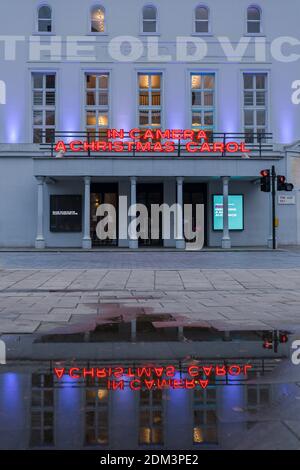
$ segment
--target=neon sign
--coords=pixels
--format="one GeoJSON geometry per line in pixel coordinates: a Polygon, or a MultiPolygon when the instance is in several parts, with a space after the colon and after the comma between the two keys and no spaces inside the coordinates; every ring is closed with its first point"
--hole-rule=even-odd
{"type": "Polygon", "coordinates": [[[213,377],[218,378],[229,379],[234,377],[247,376],[248,371],[252,369],[252,365],[248,364],[238,365],[240,364],[195,365],[188,366],[186,372],[183,374],[172,365],[160,366],[144,366],[135,368],[131,367],[126,368],[121,366],[111,367],[72,367],[68,369],[64,368],[54,368],[54,374],[59,381],[63,380],[67,376],[74,380],[97,379],[105,380],[107,390],[124,390],[126,385],[133,391],[144,389],[152,390],[155,389],[205,389],[209,384],[213,377]]]}
{"type": "Polygon", "coordinates": [[[110,129],[107,130],[106,139],[102,140],[71,140],[70,142],[58,141],[55,145],[55,151],[65,153],[69,152],[76,153],[89,151],[99,153],[105,152],[112,153],[129,153],[133,152],[140,153],[152,153],[165,154],[177,152],[177,142],[180,142],[184,152],[191,154],[216,153],[226,153],[230,154],[241,153],[250,153],[250,151],[246,146],[245,142],[238,142],[234,141],[224,142],[210,142],[208,134],[204,130],[197,131],[185,129],[186,130],[176,130],[172,129],[162,130],[154,130],[148,129],[144,131],[136,128],[131,130],[126,134],[124,130],[110,129]]]}

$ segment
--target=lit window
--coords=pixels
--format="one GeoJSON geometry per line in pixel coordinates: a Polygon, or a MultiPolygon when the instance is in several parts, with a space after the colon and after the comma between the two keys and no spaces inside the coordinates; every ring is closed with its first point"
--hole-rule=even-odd
{"type": "Polygon", "coordinates": [[[198,6],[195,10],[195,32],[198,33],[208,33],[209,31],[209,11],[207,7],[203,6],[198,6]]]}
{"type": "Polygon", "coordinates": [[[250,34],[257,34],[261,33],[261,11],[258,7],[254,6],[250,6],[247,10],[247,33],[250,34]]]}
{"type": "Polygon", "coordinates": [[[105,73],[103,74],[86,74],[86,130],[90,133],[93,138],[99,137],[102,141],[106,139],[109,122],[109,74],[105,73]]]}
{"type": "Polygon", "coordinates": [[[205,390],[194,390],[194,406],[193,412],[194,416],[193,437],[193,442],[195,445],[204,444],[218,444],[218,432],[217,409],[217,398],[215,386],[211,386],[205,390]]]}
{"type": "Polygon", "coordinates": [[[101,6],[97,6],[92,9],[91,16],[91,32],[96,33],[104,33],[105,31],[105,9],[101,6]]]}
{"type": "Polygon", "coordinates": [[[164,405],[162,391],[160,390],[151,391],[147,390],[142,390],[140,393],[139,420],[139,445],[158,445],[162,446],[164,443],[164,405]]]}
{"type": "Polygon", "coordinates": [[[214,74],[191,74],[191,90],[192,124],[192,129],[196,130],[204,130],[210,139],[212,139],[212,134],[214,130],[215,118],[215,78],[214,74]]]}
{"type": "Polygon", "coordinates": [[[50,7],[48,6],[40,6],[38,10],[38,32],[44,33],[48,33],[52,32],[52,11],[50,7]]]}
{"type": "Polygon", "coordinates": [[[56,75],[48,73],[32,73],[33,93],[32,106],[33,112],[33,143],[48,143],[53,141],[54,139],[56,116],[56,75]]]}
{"type": "Polygon", "coordinates": [[[86,381],[85,398],[85,446],[91,446],[108,445],[109,441],[109,394],[101,380],[102,379],[90,379],[86,381]]]}
{"type": "Polygon", "coordinates": [[[267,74],[261,73],[256,74],[250,73],[244,73],[243,77],[244,87],[244,130],[246,134],[246,142],[251,143],[260,141],[265,142],[265,134],[267,131],[267,74]]]}
{"type": "Polygon", "coordinates": [[[139,126],[142,131],[148,129],[160,129],[161,127],[162,110],[161,103],[161,81],[162,77],[161,74],[139,74],[139,126]]]}
{"type": "Polygon", "coordinates": [[[149,5],[150,6],[145,6],[143,9],[143,33],[156,33],[157,31],[157,11],[156,7],[149,5]]]}

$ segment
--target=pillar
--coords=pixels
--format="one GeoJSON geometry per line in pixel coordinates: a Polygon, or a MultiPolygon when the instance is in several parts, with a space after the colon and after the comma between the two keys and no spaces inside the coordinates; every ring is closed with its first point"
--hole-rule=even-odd
{"type": "Polygon", "coordinates": [[[82,243],[82,248],[86,249],[90,249],[91,247],[90,226],[90,189],[91,177],[87,176],[85,177],[84,178],[84,233],[82,243]]]}
{"type": "Polygon", "coordinates": [[[131,208],[131,215],[130,219],[129,248],[132,249],[137,249],[138,247],[138,241],[137,237],[135,220],[136,218],[136,212],[132,208],[136,205],[137,201],[136,192],[136,177],[132,177],[130,178],[131,188],[130,192],[131,196],[130,202],[131,208]]]}
{"type": "Polygon", "coordinates": [[[185,242],[183,234],[183,178],[181,177],[176,178],[177,184],[177,199],[176,220],[176,248],[179,249],[184,249],[185,247],[185,242]]]}
{"type": "Polygon", "coordinates": [[[37,177],[36,176],[38,186],[37,203],[38,203],[37,208],[37,233],[35,243],[35,247],[39,249],[41,249],[45,248],[44,229],[44,191],[45,177],[41,176],[37,177]]]}
{"type": "Polygon", "coordinates": [[[222,248],[226,249],[227,248],[231,248],[231,243],[229,231],[229,206],[228,202],[229,190],[229,178],[228,176],[224,176],[223,178],[222,176],[223,188],[223,229],[222,244],[222,248]]]}

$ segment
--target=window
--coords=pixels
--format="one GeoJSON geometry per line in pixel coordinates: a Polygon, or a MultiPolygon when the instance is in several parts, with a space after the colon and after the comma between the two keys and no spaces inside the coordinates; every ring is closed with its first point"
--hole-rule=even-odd
{"type": "Polygon", "coordinates": [[[195,32],[198,33],[208,33],[209,31],[209,11],[207,7],[205,6],[197,6],[195,10],[195,32]]]}
{"type": "Polygon", "coordinates": [[[56,113],[56,75],[52,73],[32,73],[33,93],[33,143],[48,143],[53,141],[55,129],[56,113]]]}
{"type": "Polygon", "coordinates": [[[257,34],[261,33],[261,11],[259,7],[254,6],[250,6],[247,10],[247,33],[250,34],[257,34]]]}
{"type": "Polygon", "coordinates": [[[96,33],[104,33],[105,31],[105,9],[101,6],[97,6],[92,9],[91,14],[91,32],[96,33]]]}
{"type": "Polygon", "coordinates": [[[141,130],[152,129],[160,129],[161,127],[162,110],[161,103],[161,86],[162,78],[161,74],[139,74],[138,78],[139,82],[139,126],[141,130]]]}
{"type": "Polygon", "coordinates": [[[31,432],[30,445],[34,447],[54,446],[54,391],[53,374],[45,374],[33,373],[32,378],[31,413],[31,432]]]}
{"type": "Polygon", "coordinates": [[[38,32],[43,33],[48,33],[52,32],[52,11],[50,7],[48,6],[40,6],[38,10],[38,32]]]}
{"type": "Polygon", "coordinates": [[[267,131],[267,74],[261,73],[254,74],[252,73],[244,73],[243,77],[244,87],[244,131],[246,135],[246,142],[251,143],[258,142],[260,138],[263,143],[264,141],[264,135],[267,131]]]}
{"type": "Polygon", "coordinates": [[[195,445],[206,444],[218,444],[218,433],[217,410],[217,404],[216,387],[214,385],[209,387],[205,390],[194,390],[194,417],[193,438],[193,442],[195,445]]]}
{"type": "Polygon", "coordinates": [[[93,138],[99,137],[101,140],[105,140],[107,136],[107,131],[109,123],[109,73],[100,73],[98,74],[86,74],[86,130],[90,133],[93,138]]]}
{"type": "Polygon", "coordinates": [[[148,390],[142,390],[140,393],[139,422],[139,445],[158,445],[162,446],[164,443],[164,421],[163,416],[164,412],[163,403],[163,397],[161,389],[152,391],[148,390]]]}
{"type": "Polygon", "coordinates": [[[85,445],[87,446],[108,445],[109,441],[109,393],[104,382],[100,379],[96,379],[88,378],[86,382],[85,397],[85,445]]]}
{"type": "Polygon", "coordinates": [[[212,134],[214,130],[215,118],[215,74],[191,74],[191,93],[192,115],[192,130],[204,130],[210,139],[212,139],[212,134]]]}
{"type": "Polygon", "coordinates": [[[157,31],[157,11],[156,7],[149,5],[148,6],[144,6],[142,14],[143,18],[143,27],[142,29],[143,33],[156,33],[157,31]]]}

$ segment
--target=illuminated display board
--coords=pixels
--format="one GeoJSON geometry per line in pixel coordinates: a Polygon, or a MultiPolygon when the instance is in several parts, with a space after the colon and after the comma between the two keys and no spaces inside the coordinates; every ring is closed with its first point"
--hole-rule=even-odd
{"type": "MultiPolygon", "coordinates": [[[[244,230],[244,195],[229,195],[229,200],[228,198],[229,205],[228,209],[229,217],[229,230],[244,230]]],[[[213,230],[223,230],[223,195],[213,195],[213,230]]]]}

